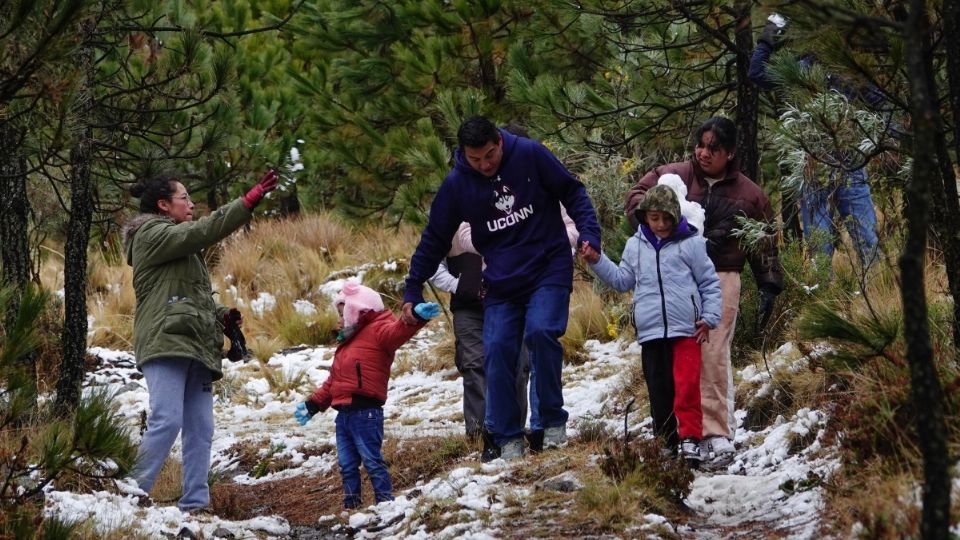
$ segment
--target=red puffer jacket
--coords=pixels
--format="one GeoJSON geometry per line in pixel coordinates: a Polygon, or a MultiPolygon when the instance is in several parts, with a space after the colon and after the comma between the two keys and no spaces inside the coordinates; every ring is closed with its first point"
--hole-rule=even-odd
{"type": "Polygon", "coordinates": [[[386,402],[389,377],[396,350],[410,339],[426,322],[415,325],[409,325],[396,318],[389,309],[379,312],[369,311],[363,314],[358,322],[359,328],[351,338],[339,345],[335,353],[329,376],[319,389],[314,392],[309,399],[323,411],[332,406],[352,404],[354,394],[372,398],[382,402],[386,402]]]}

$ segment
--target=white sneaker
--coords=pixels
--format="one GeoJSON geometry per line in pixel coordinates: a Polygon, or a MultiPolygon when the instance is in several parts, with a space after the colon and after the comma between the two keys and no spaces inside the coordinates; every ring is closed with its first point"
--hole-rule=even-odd
{"type": "Polygon", "coordinates": [[[565,425],[560,425],[562,426],[549,427],[544,430],[544,440],[543,442],[544,448],[561,448],[567,446],[567,438],[565,425]]]}
{"type": "Polygon", "coordinates": [[[731,462],[736,452],[732,441],[722,436],[708,437],[701,441],[701,453],[704,459],[716,465],[720,465],[731,462]]]}
{"type": "Polygon", "coordinates": [[[692,438],[685,438],[680,445],[680,457],[688,461],[695,461],[699,462],[703,460],[701,453],[700,442],[692,438]]]}
{"type": "Polygon", "coordinates": [[[508,441],[500,447],[500,456],[503,460],[508,461],[519,459],[523,456],[524,443],[522,438],[516,438],[508,441]]]}

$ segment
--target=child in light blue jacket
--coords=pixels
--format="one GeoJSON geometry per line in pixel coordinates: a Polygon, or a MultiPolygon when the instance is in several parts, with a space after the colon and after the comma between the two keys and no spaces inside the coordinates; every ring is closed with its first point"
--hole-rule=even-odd
{"type": "Polygon", "coordinates": [[[638,340],[642,347],[642,366],[647,385],[656,436],[662,438],[669,449],[675,450],[679,443],[681,456],[690,461],[700,461],[699,441],[702,435],[702,416],[700,392],[700,343],[708,340],[709,330],[719,324],[721,313],[721,295],[718,275],[707,254],[705,241],[681,214],[679,202],[673,190],[664,184],[649,189],[636,211],[640,225],[637,232],[626,244],[619,266],[587,244],[581,244],[579,252],[605,284],[619,291],[633,290],[634,319],[638,340]]]}

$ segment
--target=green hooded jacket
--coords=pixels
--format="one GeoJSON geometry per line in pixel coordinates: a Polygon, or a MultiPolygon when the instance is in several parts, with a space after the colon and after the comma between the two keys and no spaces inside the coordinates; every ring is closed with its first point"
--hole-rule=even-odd
{"type": "Polygon", "coordinates": [[[123,229],[128,264],[133,267],[133,283],[137,303],[134,327],[134,346],[138,368],[156,358],[187,358],[201,361],[213,374],[213,381],[222,378],[223,317],[227,309],[214,302],[211,281],[201,253],[204,249],[215,244],[249,221],[251,213],[240,198],[195,221],[177,223],[160,214],[141,214],[131,219],[123,229]]]}

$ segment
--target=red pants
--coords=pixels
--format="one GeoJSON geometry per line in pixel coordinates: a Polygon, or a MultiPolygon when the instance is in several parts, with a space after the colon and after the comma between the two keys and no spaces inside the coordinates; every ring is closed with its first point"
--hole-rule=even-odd
{"type": "Polygon", "coordinates": [[[669,446],[676,446],[680,439],[691,438],[700,440],[702,436],[702,416],[700,389],[700,377],[701,361],[700,346],[692,336],[682,338],[653,340],[643,343],[641,353],[643,369],[649,395],[655,434],[664,439],[669,446]]]}

